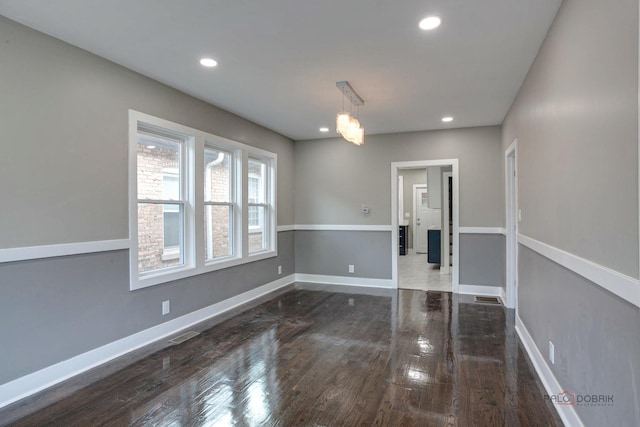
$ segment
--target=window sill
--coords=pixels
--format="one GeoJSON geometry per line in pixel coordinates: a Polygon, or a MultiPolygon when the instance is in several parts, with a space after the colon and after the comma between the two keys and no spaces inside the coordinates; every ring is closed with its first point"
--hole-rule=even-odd
{"type": "Polygon", "coordinates": [[[250,263],[261,260],[275,257],[278,255],[277,250],[268,250],[270,251],[257,252],[246,257],[232,257],[214,261],[210,261],[200,266],[188,266],[172,267],[152,273],[148,273],[140,277],[137,272],[133,272],[130,278],[130,290],[132,291],[146,288],[161,284],[178,280],[223,269],[250,263]]]}

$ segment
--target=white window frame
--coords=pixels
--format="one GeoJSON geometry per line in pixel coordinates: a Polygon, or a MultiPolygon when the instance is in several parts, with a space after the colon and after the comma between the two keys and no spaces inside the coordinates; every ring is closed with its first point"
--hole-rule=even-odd
{"type": "Polygon", "coordinates": [[[277,154],[273,153],[133,110],[129,110],[129,208],[130,290],[135,290],[192,276],[277,256],[276,193],[277,154]],[[181,156],[181,174],[184,208],[183,264],[142,274],[138,270],[138,210],[137,187],[137,137],[139,127],[163,134],[174,135],[183,138],[183,152],[181,156]],[[233,224],[233,255],[206,260],[205,248],[204,155],[205,146],[234,153],[233,224]],[[269,212],[267,228],[268,249],[259,252],[248,253],[249,232],[248,227],[248,178],[247,172],[249,158],[261,159],[269,165],[267,173],[268,185],[267,203],[269,212]]]}
{"type": "MultiPolygon", "coordinates": [[[[249,257],[258,256],[273,249],[274,242],[272,238],[273,233],[272,230],[276,227],[273,216],[273,210],[275,202],[275,188],[272,184],[274,180],[275,172],[274,159],[254,151],[249,154],[249,160],[255,160],[266,164],[266,175],[264,178],[267,184],[260,182],[261,186],[259,188],[260,197],[264,202],[259,203],[247,201],[246,207],[254,206],[264,208],[264,214],[259,217],[259,225],[256,227],[251,227],[247,218],[247,230],[249,234],[253,231],[264,230],[267,247],[258,251],[250,252],[249,257]],[[262,193],[266,190],[266,194],[262,193]]],[[[247,173],[247,181],[252,174],[253,173],[247,173]]]]}
{"type": "Polygon", "coordinates": [[[192,190],[189,177],[192,173],[188,158],[194,139],[178,127],[165,127],[149,121],[136,121],[130,128],[130,173],[134,172],[130,176],[130,241],[135,241],[135,245],[130,246],[130,259],[131,269],[136,271],[136,280],[131,282],[131,289],[137,289],[141,283],[158,283],[158,277],[178,277],[193,266],[193,241],[191,237],[193,228],[192,215],[192,190]],[[144,272],[138,272],[138,207],[141,203],[164,204],[177,204],[181,206],[183,222],[182,235],[180,239],[182,260],[181,264],[144,272]],[[162,137],[166,137],[180,141],[180,163],[179,167],[180,175],[180,200],[148,199],[138,199],[137,188],[137,163],[138,135],[140,131],[162,137]]]}

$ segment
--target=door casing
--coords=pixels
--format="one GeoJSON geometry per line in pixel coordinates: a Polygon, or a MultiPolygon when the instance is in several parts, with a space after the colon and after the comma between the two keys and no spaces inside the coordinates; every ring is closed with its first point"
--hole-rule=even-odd
{"type": "Polygon", "coordinates": [[[518,273],[517,269],[518,259],[518,245],[517,241],[518,229],[518,196],[517,173],[517,139],[505,150],[505,197],[506,239],[506,304],[507,308],[514,308],[517,316],[518,296],[518,273]]]}

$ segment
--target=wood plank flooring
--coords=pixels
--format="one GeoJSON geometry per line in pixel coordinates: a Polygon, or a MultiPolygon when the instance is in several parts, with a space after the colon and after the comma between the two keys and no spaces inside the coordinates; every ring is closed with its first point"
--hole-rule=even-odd
{"type": "Polygon", "coordinates": [[[18,426],[148,426],[372,426],[547,426],[562,425],[553,407],[543,401],[544,392],[501,306],[478,304],[449,293],[402,290],[381,296],[298,290],[292,290],[224,322],[181,344],[163,349],[53,404],[11,424],[18,426]]]}

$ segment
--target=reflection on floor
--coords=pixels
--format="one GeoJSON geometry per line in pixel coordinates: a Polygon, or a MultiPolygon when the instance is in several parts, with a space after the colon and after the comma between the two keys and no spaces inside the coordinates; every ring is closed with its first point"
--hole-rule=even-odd
{"type": "Polygon", "coordinates": [[[382,296],[295,289],[223,322],[183,343],[163,349],[79,391],[67,398],[18,421],[19,426],[51,425],[60,426],[147,425],[220,426],[334,426],[557,426],[561,423],[551,403],[544,399],[544,390],[516,336],[512,320],[501,306],[474,304],[471,298],[444,292],[390,290],[382,296]]]}
{"type": "Polygon", "coordinates": [[[403,289],[427,290],[452,291],[451,278],[451,274],[441,274],[437,265],[427,263],[427,254],[417,254],[410,249],[406,256],[398,256],[398,269],[399,287],[403,289]]]}

